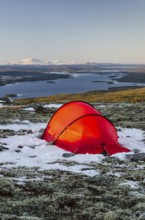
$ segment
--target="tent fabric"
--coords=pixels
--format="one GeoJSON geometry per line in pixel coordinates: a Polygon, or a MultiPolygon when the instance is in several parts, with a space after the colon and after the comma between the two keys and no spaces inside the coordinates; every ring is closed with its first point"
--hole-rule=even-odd
{"type": "Polygon", "coordinates": [[[65,104],[58,109],[54,114],[50,120],[46,128],[42,138],[47,141],[52,143],[65,150],[68,151],[79,154],[104,154],[111,155],[120,152],[129,152],[130,150],[122,146],[118,141],[117,131],[112,122],[105,117],[91,105],[85,102],[79,101],[73,101],[65,104]]]}

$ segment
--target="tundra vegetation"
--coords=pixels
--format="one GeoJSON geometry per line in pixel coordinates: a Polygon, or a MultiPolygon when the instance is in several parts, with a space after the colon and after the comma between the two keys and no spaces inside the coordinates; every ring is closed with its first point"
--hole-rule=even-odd
{"type": "MultiPolygon", "coordinates": [[[[90,163],[91,169],[97,170],[100,174],[93,177],[66,171],[54,170],[39,170],[37,166],[32,168],[23,167],[7,168],[11,165],[0,163],[0,220],[31,220],[29,219],[37,220],[84,220],[128,220],[145,219],[145,155],[141,157],[131,158],[121,161],[114,157],[106,157],[102,163],[90,163]],[[129,184],[124,184],[125,182],[132,183],[136,187],[133,187],[129,184]]],[[[134,89],[121,91],[101,92],[91,92],[80,94],[67,95],[67,94],[41,98],[21,100],[17,99],[4,108],[0,108],[0,123],[6,125],[15,120],[28,120],[34,122],[46,122],[56,110],[52,108],[48,109],[43,108],[43,103],[62,103],[73,100],[83,100],[91,103],[107,117],[112,120],[115,125],[119,127],[138,128],[145,131],[145,87],[138,89],[134,89]],[[23,107],[33,107],[38,105],[34,112],[22,111],[23,107]]],[[[14,131],[7,129],[0,130],[0,137],[3,138],[13,135],[22,135],[32,131],[14,131]]],[[[64,159],[60,163],[72,166],[73,162],[69,162],[64,159]]],[[[8,150],[0,142],[0,152],[8,150]]]]}

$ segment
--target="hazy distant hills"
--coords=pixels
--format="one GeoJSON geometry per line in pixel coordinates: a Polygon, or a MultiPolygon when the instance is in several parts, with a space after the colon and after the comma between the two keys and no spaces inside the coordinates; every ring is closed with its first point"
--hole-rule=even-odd
{"type": "Polygon", "coordinates": [[[45,62],[39,59],[35,58],[29,58],[25,59],[19,61],[15,61],[7,64],[14,65],[69,65],[78,64],[77,62],[73,61],[68,62],[64,63],[60,62],[57,60],[51,61],[47,61],[45,62]]]}
{"type": "Polygon", "coordinates": [[[144,66],[145,68],[145,64],[127,64],[117,63],[119,64],[113,63],[103,63],[93,62],[89,62],[83,63],[74,61],[66,62],[61,62],[57,60],[51,61],[45,61],[45,62],[39,59],[35,58],[26,58],[21,60],[8,63],[0,63],[0,65],[16,65],[20,66],[20,65],[24,66],[35,65],[40,65],[57,66],[78,66],[76,67],[81,66],[81,67],[84,66],[89,67],[89,66],[101,68],[122,68],[137,67],[144,66]]]}
{"type": "Polygon", "coordinates": [[[47,61],[45,62],[39,59],[35,58],[28,58],[22,60],[0,65],[0,74],[5,74],[11,75],[15,73],[20,74],[25,74],[27,75],[31,73],[31,75],[36,73],[40,74],[44,73],[42,74],[53,72],[53,73],[58,72],[62,72],[62,74],[77,73],[91,73],[106,72],[110,71],[115,72],[122,72],[127,73],[138,72],[145,73],[145,65],[137,64],[123,64],[105,63],[89,62],[83,63],[79,63],[74,61],[63,63],[60,62],[56,60],[54,61],[47,61]]]}
{"type": "Polygon", "coordinates": [[[33,58],[29,58],[25,59],[22,59],[24,60],[16,61],[9,64],[16,65],[16,64],[23,65],[40,65],[45,63],[39,59],[33,58]]]}
{"type": "MultiPolygon", "coordinates": [[[[55,83],[55,80],[60,79],[72,78],[74,77],[73,73],[80,75],[81,74],[86,74],[90,73],[97,74],[102,74],[102,78],[103,80],[103,75],[110,74],[114,77],[119,76],[119,78],[114,79],[119,82],[123,82],[134,83],[133,87],[134,86],[140,86],[135,83],[145,83],[145,65],[133,64],[124,64],[102,63],[89,62],[85,63],[79,63],[73,62],[61,63],[57,61],[51,62],[44,62],[39,59],[33,58],[30,58],[3,65],[0,65],[0,86],[4,86],[8,84],[12,84],[18,82],[24,82],[45,81],[48,83],[55,83]],[[120,78],[120,72],[122,77],[120,78]]],[[[109,79],[112,85],[114,78],[109,79]]],[[[93,81],[93,83],[97,83],[97,81],[93,81]]]]}

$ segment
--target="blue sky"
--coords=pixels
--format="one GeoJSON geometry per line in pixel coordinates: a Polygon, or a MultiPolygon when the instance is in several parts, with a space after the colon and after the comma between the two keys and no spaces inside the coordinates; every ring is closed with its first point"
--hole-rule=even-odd
{"type": "Polygon", "coordinates": [[[33,57],[46,61],[58,60],[62,62],[74,61],[83,62],[102,62],[125,63],[145,63],[145,0],[0,0],[0,26],[1,30],[0,35],[0,62],[4,61],[9,62],[17,60],[21,60],[26,58],[33,57]]]}

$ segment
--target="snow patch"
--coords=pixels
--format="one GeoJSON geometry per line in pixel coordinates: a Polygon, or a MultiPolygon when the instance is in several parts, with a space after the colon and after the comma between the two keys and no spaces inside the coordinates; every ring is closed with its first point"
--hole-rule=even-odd
{"type": "Polygon", "coordinates": [[[46,104],[42,107],[49,108],[56,108],[56,109],[60,108],[63,104],[46,104]]]}
{"type": "Polygon", "coordinates": [[[128,186],[131,188],[129,189],[135,190],[140,188],[137,182],[133,181],[128,181],[124,182],[118,185],[123,186],[128,186]]]}
{"type": "MultiPolygon", "coordinates": [[[[70,153],[60,148],[55,145],[52,145],[45,141],[39,138],[40,134],[40,130],[46,128],[47,123],[33,123],[27,120],[19,121],[21,120],[13,120],[13,124],[0,125],[0,130],[5,130],[9,129],[17,132],[23,130],[30,130],[33,132],[29,134],[9,136],[5,138],[0,138],[0,144],[8,149],[1,151],[0,163],[2,164],[2,167],[6,167],[8,168],[21,166],[20,167],[26,166],[27,167],[39,167],[39,169],[43,170],[47,169],[71,171],[71,172],[80,173],[83,175],[93,176],[99,174],[99,171],[93,169],[90,163],[101,163],[105,157],[103,155],[95,154],[97,155],[87,154],[79,154],[73,155],[69,157],[63,157],[64,153],[70,153]]],[[[119,136],[119,142],[130,149],[138,149],[142,152],[145,152],[144,135],[144,131],[137,129],[127,129],[121,128],[121,131],[118,132],[119,136]]],[[[127,153],[119,153],[112,156],[118,157],[121,161],[125,159],[127,154],[131,154],[132,152],[127,153]]],[[[119,174],[115,174],[118,176],[119,174]]]]}

